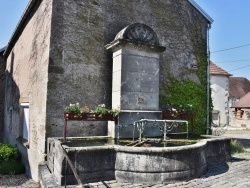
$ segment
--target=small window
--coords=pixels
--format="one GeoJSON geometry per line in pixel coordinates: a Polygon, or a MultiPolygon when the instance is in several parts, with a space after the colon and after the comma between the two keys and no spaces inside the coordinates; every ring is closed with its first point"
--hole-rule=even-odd
{"type": "Polygon", "coordinates": [[[218,125],[220,124],[220,115],[219,111],[213,111],[212,116],[213,124],[218,125]]]}
{"type": "Polygon", "coordinates": [[[21,103],[21,111],[22,109],[21,118],[21,137],[26,140],[28,141],[29,139],[29,103],[21,103]]]}
{"type": "Polygon", "coordinates": [[[213,113],[213,117],[212,115],[213,121],[218,121],[219,119],[219,113],[213,113]]]}

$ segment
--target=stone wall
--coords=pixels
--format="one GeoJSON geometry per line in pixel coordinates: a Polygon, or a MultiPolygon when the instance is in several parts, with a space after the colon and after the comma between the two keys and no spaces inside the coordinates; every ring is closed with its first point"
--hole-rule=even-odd
{"type": "Polygon", "coordinates": [[[6,65],[3,55],[4,54],[0,52],[0,142],[4,141],[3,140],[3,136],[4,122],[4,108],[5,92],[5,69],[6,65]]]}
{"type": "Polygon", "coordinates": [[[5,117],[5,139],[13,144],[17,144],[21,152],[26,165],[27,173],[30,173],[30,168],[32,173],[31,174],[33,179],[38,180],[38,165],[40,162],[45,160],[45,133],[46,105],[48,73],[50,33],[51,19],[51,0],[45,0],[43,1],[36,1],[30,16],[29,17],[24,29],[19,36],[8,56],[6,68],[6,76],[7,81],[5,117]],[[22,109],[20,105],[23,101],[29,103],[29,137],[27,141],[22,138],[22,118],[20,114],[22,109]]]}
{"type": "MultiPolygon", "coordinates": [[[[122,0],[111,1],[93,0],[89,1],[73,0],[58,0],[53,2],[52,31],[51,40],[48,89],[47,108],[47,136],[61,136],[63,127],[63,115],[64,107],[70,103],[74,103],[78,102],[82,105],[90,105],[92,108],[98,104],[104,103],[111,108],[112,53],[107,51],[104,46],[113,41],[117,33],[128,25],[137,22],[146,24],[154,30],[158,37],[161,45],[166,47],[166,51],[160,56],[160,81],[161,83],[167,79],[170,74],[177,77],[184,78],[189,78],[195,81],[199,82],[198,78],[195,71],[188,68],[192,64],[197,64],[197,60],[193,51],[192,38],[195,31],[206,41],[208,22],[188,1],[164,0],[151,1],[151,0],[132,1],[122,0]],[[194,31],[195,26],[201,29],[194,31]],[[182,74],[184,69],[186,74],[182,74]]],[[[87,123],[77,122],[68,126],[68,136],[105,135],[106,128],[102,124],[97,126],[87,123]]],[[[163,88],[160,88],[160,92],[163,93],[163,88]]]]}

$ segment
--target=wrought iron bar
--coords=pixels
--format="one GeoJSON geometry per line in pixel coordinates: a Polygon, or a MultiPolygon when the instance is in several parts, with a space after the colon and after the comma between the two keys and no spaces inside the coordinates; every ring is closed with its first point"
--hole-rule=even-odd
{"type": "Polygon", "coordinates": [[[166,134],[171,131],[174,130],[172,129],[179,126],[179,123],[186,123],[187,128],[186,126],[187,139],[188,137],[188,121],[184,120],[163,120],[147,119],[142,119],[138,121],[133,122],[135,123],[133,124],[136,125],[140,134],[139,136],[139,140],[141,143],[141,135],[143,132],[145,128],[145,124],[148,122],[161,122],[163,123],[161,127],[160,126],[160,131],[164,132],[163,133],[164,140],[166,140],[166,134]]]}
{"type": "MultiPolygon", "coordinates": [[[[66,160],[66,164],[68,163],[71,168],[71,170],[72,170],[75,177],[79,186],[82,188],[83,188],[83,185],[78,174],[77,173],[76,169],[75,168],[67,154],[66,150],[64,149],[62,145],[61,144],[61,148],[64,156],[66,160]]],[[[65,165],[65,169],[66,167],[67,169],[67,165],[65,165]]],[[[66,175],[65,173],[65,177],[66,179],[66,175]]],[[[66,173],[66,169],[65,170],[66,173]]],[[[66,180],[65,181],[66,183],[66,180]]]]}

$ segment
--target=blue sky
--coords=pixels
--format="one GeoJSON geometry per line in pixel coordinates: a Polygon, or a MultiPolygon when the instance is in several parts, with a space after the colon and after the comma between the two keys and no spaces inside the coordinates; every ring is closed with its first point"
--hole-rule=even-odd
{"type": "Polygon", "coordinates": [[[210,47],[211,55],[210,59],[215,63],[225,70],[232,74],[236,77],[247,77],[250,81],[250,26],[249,22],[250,16],[250,0],[195,0],[202,8],[207,13],[212,17],[214,21],[211,28],[209,33],[210,37],[210,47]],[[217,52],[214,52],[221,50],[228,49],[233,47],[234,49],[217,52]],[[243,46],[245,47],[238,47],[243,46]]]}
{"type": "MultiPolygon", "coordinates": [[[[250,26],[249,22],[250,16],[250,0],[195,0],[201,7],[204,10],[212,17],[214,21],[211,28],[209,33],[210,37],[209,40],[210,42],[211,60],[222,68],[234,75],[232,76],[247,77],[250,81],[250,26]],[[233,48],[235,49],[218,52],[214,52],[220,50],[228,49],[229,48],[233,48]],[[240,48],[234,48],[243,45],[248,45],[240,48]]],[[[1,0],[0,13],[0,48],[4,47],[8,42],[29,1],[30,0],[1,0]]]]}
{"type": "Polygon", "coordinates": [[[12,34],[25,9],[29,1],[30,0],[1,0],[0,9],[0,48],[1,48],[7,45],[12,34]]]}

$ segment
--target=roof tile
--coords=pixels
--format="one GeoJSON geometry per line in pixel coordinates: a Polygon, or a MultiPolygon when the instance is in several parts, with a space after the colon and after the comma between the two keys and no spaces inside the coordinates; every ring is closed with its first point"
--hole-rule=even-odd
{"type": "Polygon", "coordinates": [[[230,76],[232,75],[228,73],[228,72],[221,68],[217,65],[211,61],[210,62],[210,74],[213,75],[223,75],[230,76]]]}
{"type": "Polygon", "coordinates": [[[249,92],[245,95],[237,102],[231,107],[235,108],[249,108],[250,106],[250,92],[249,92]]]}
{"type": "Polygon", "coordinates": [[[247,94],[249,91],[250,93],[250,82],[247,78],[243,77],[229,77],[229,97],[233,97],[240,98],[247,94]]]}

